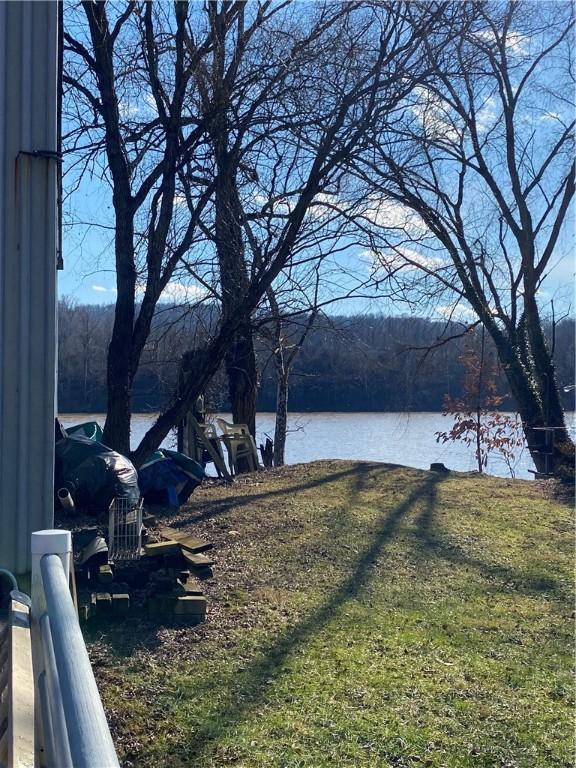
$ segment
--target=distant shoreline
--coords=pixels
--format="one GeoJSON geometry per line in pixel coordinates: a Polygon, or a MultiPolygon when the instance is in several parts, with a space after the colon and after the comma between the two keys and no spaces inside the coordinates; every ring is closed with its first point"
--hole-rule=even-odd
{"type": "MultiPolygon", "coordinates": [[[[354,414],[358,413],[367,414],[371,413],[378,414],[441,414],[445,411],[439,410],[404,410],[400,411],[394,410],[329,410],[312,410],[308,411],[300,410],[289,411],[289,415],[300,414],[354,414]]],[[[57,413],[62,416],[79,415],[99,415],[106,416],[105,411],[96,412],[92,410],[81,411],[81,410],[61,410],[57,413]]],[[[131,416],[150,416],[159,415],[160,411],[150,410],[152,411],[133,411],[131,416]]],[[[205,414],[211,416],[230,414],[230,410],[209,411],[205,414]]],[[[257,414],[275,415],[275,411],[265,410],[257,410],[257,414]]],[[[514,411],[503,409],[493,409],[503,413],[514,413],[514,411]]],[[[565,413],[570,414],[576,413],[576,410],[566,410],[565,413]]]]}

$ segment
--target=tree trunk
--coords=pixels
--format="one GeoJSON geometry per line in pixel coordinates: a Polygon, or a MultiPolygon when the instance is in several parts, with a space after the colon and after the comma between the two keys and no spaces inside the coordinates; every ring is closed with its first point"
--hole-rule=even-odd
{"type": "Polygon", "coordinates": [[[109,360],[108,369],[108,405],[103,438],[104,444],[127,457],[130,452],[130,425],[131,421],[130,394],[129,388],[113,380],[115,375],[113,364],[109,360]]]}
{"type": "MultiPolygon", "coordinates": [[[[215,236],[222,290],[222,314],[225,321],[240,312],[248,291],[249,281],[246,267],[242,223],[242,212],[236,180],[237,160],[228,153],[226,129],[222,126],[215,142],[218,167],[218,175],[215,186],[215,236]]],[[[233,422],[247,424],[251,433],[255,438],[257,382],[256,357],[253,342],[253,333],[249,316],[243,316],[230,348],[226,352],[225,359],[233,422]]]]}
{"type": "Polygon", "coordinates": [[[107,389],[108,399],[106,419],[104,429],[103,440],[106,445],[124,455],[129,455],[130,445],[131,405],[130,399],[131,387],[130,362],[128,355],[124,351],[131,340],[131,334],[126,334],[122,328],[115,323],[112,339],[109,345],[107,367],[107,389]]]}
{"type": "Polygon", "coordinates": [[[236,334],[231,349],[226,353],[225,361],[228,378],[230,399],[234,423],[247,424],[251,434],[255,436],[256,420],[257,374],[256,358],[253,341],[252,330],[249,323],[245,323],[236,334]]]}
{"type": "Polygon", "coordinates": [[[481,475],[483,472],[481,437],[481,408],[478,404],[476,411],[476,455],[478,467],[478,471],[481,475]]]}
{"type": "Polygon", "coordinates": [[[126,455],[130,452],[130,392],[134,362],[133,353],[133,328],[134,324],[136,272],[134,253],[134,213],[130,177],[130,171],[121,140],[119,101],[115,89],[115,77],[113,47],[114,38],[109,29],[106,5],[101,3],[82,3],[89,25],[94,54],[95,67],[100,94],[101,110],[106,127],[106,153],[113,182],[113,202],[115,217],[115,250],[117,294],[113,332],[108,352],[107,376],[108,396],[107,416],[104,431],[104,441],[108,446],[126,455]]]}
{"type": "Polygon", "coordinates": [[[532,366],[538,369],[537,375],[525,366],[509,340],[502,332],[491,332],[497,348],[500,361],[502,365],[523,424],[524,435],[537,472],[544,473],[551,469],[557,475],[557,467],[564,466],[561,474],[574,473],[574,444],[566,428],[550,355],[545,345],[540,349],[539,360],[533,359],[532,366]],[[542,450],[545,442],[544,433],[541,428],[550,426],[555,428],[552,458],[547,460],[546,455],[542,450]],[[541,392],[541,376],[547,376],[549,391],[545,393],[541,392]]]}
{"type": "Polygon", "coordinates": [[[133,377],[133,330],[135,309],[134,298],[135,294],[136,272],[133,257],[133,224],[131,216],[126,220],[130,207],[115,200],[116,216],[116,231],[117,297],[113,331],[108,351],[107,366],[107,384],[108,396],[107,413],[104,431],[104,444],[124,455],[130,455],[130,434],[131,412],[130,394],[133,377]]]}
{"type": "Polygon", "coordinates": [[[276,401],[276,414],[273,461],[275,466],[283,466],[285,459],[285,447],[287,428],[288,400],[288,392],[289,376],[288,372],[282,373],[278,372],[277,394],[276,401]]]}
{"type": "Polygon", "coordinates": [[[201,393],[204,392],[209,382],[216,373],[232,341],[237,328],[237,320],[233,318],[223,322],[219,333],[207,348],[194,351],[196,366],[193,373],[184,377],[178,396],[170,406],[161,414],[153,425],[146,433],[138,446],[131,455],[131,460],[137,468],[141,466],[148,453],[156,450],[173,426],[183,419],[201,393]]]}
{"type": "Polygon", "coordinates": [[[569,439],[566,428],[564,411],[562,405],[556,377],[555,368],[552,356],[548,348],[537,309],[535,299],[531,300],[526,299],[525,303],[529,310],[526,314],[526,328],[529,341],[534,372],[538,383],[542,404],[542,408],[546,426],[551,426],[565,432],[565,437],[569,439]]]}
{"type": "Polygon", "coordinates": [[[574,480],[575,446],[566,427],[564,411],[561,402],[553,359],[547,345],[534,297],[526,300],[526,325],[530,346],[533,374],[533,378],[537,381],[542,405],[543,426],[555,429],[546,440],[546,433],[541,433],[539,440],[537,433],[532,432],[532,445],[539,446],[544,450],[544,454],[537,454],[543,458],[544,468],[538,471],[550,471],[560,478],[574,480]],[[551,452],[552,456],[546,459],[546,455],[551,452]]]}

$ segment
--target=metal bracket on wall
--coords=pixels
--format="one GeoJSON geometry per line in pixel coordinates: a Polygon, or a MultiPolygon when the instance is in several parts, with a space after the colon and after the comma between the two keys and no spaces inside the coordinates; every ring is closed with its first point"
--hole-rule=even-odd
{"type": "Polygon", "coordinates": [[[38,158],[42,158],[54,160],[59,163],[62,163],[63,161],[62,153],[57,152],[52,150],[34,150],[32,151],[20,150],[17,157],[24,155],[33,157],[38,158]]]}
{"type": "Polygon", "coordinates": [[[56,250],[56,269],[60,271],[64,269],[64,265],[62,253],[62,169],[63,157],[62,153],[52,150],[34,150],[30,151],[24,150],[20,150],[16,158],[16,166],[20,156],[23,155],[28,157],[46,159],[55,161],[58,165],[59,169],[57,180],[57,185],[58,191],[57,195],[58,217],[58,238],[56,250]]]}

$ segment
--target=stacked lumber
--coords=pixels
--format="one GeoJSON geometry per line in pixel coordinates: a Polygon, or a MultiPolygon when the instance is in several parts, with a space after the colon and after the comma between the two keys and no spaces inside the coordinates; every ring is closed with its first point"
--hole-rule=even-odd
{"type": "Polygon", "coordinates": [[[212,568],[214,561],[210,556],[202,554],[213,548],[212,543],[200,538],[167,526],[159,526],[158,531],[163,540],[152,544],[144,545],[144,554],[148,557],[153,557],[161,555],[176,555],[182,559],[185,567],[189,569],[191,573],[201,579],[209,578],[213,575],[212,568]]]}
{"type": "Polygon", "coordinates": [[[201,589],[190,578],[189,572],[181,572],[174,582],[169,572],[162,570],[154,573],[147,591],[147,605],[149,616],[170,617],[180,620],[184,619],[189,623],[198,623],[204,620],[206,615],[206,599],[201,589]]]}
{"type": "Polygon", "coordinates": [[[209,542],[179,530],[166,526],[160,526],[157,530],[163,540],[144,545],[143,551],[144,559],[162,559],[165,569],[154,571],[151,575],[147,601],[148,611],[150,615],[171,616],[193,622],[202,621],[206,614],[206,599],[201,591],[189,577],[193,576],[201,580],[212,577],[214,561],[210,556],[203,554],[214,546],[209,542]],[[181,569],[175,581],[171,578],[172,570],[180,565],[181,569]]]}
{"type": "Polygon", "coordinates": [[[145,543],[142,549],[140,559],[129,563],[108,562],[108,552],[103,538],[98,536],[96,528],[79,532],[78,539],[81,549],[77,558],[76,573],[80,585],[78,607],[80,618],[85,621],[91,617],[110,618],[128,614],[137,614],[144,608],[151,616],[183,621],[194,624],[203,621],[206,615],[206,599],[200,586],[200,581],[213,576],[214,559],[207,553],[212,547],[211,542],[167,526],[156,526],[156,519],[148,520],[150,527],[155,526],[154,533],[160,536],[162,540],[145,543]],[[82,556],[86,551],[87,559],[82,556]]]}

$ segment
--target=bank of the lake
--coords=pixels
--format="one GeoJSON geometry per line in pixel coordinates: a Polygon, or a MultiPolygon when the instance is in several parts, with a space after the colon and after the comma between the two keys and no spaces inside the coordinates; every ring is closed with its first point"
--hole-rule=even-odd
{"type": "Polygon", "coordinates": [[[90,652],[124,768],[165,768],[241,766],[245,768],[371,768],[428,766],[432,768],[568,768],[574,755],[573,704],[573,576],[572,507],[547,498],[541,483],[453,473],[446,475],[376,463],[325,461],[245,475],[234,484],[200,487],[185,507],[165,521],[214,542],[215,578],[202,583],[210,604],[206,623],[200,627],[165,627],[130,618],[120,624],[87,625],[90,652]]]}
{"type": "MultiPolygon", "coordinates": [[[[441,462],[458,471],[473,471],[476,467],[474,448],[460,443],[437,444],[436,432],[449,430],[452,422],[451,418],[438,413],[421,412],[381,413],[323,413],[290,413],[289,418],[289,431],[286,449],[286,461],[290,464],[326,459],[338,459],[384,461],[425,469],[433,462],[441,462]]],[[[132,446],[136,446],[155,418],[156,414],[134,414],[132,421],[132,446]]],[[[527,479],[532,477],[530,470],[534,468],[528,450],[518,450],[512,466],[516,477],[527,479]]],[[[270,413],[259,413],[257,419],[257,442],[264,442],[266,436],[273,437],[275,417],[270,413]]],[[[65,425],[94,419],[104,424],[104,414],[65,414],[61,417],[65,425]]],[[[509,468],[497,455],[489,458],[488,473],[500,476],[510,476],[509,468]]],[[[572,433],[576,434],[576,419],[574,413],[568,413],[567,420],[572,433]]],[[[175,447],[175,437],[170,435],[165,443],[167,447],[175,447]]]]}

